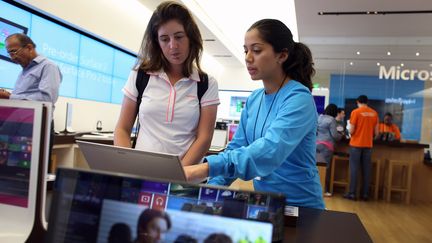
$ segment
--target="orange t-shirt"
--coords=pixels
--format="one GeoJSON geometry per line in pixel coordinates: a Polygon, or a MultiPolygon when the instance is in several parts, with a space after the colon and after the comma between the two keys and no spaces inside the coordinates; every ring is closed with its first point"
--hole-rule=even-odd
{"type": "Polygon", "coordinates": [[[394,124],[388,125],[387,125],[384,123],[380,123],[379,126],[379,132],[381,133],[385,133],[385,132],[389,133],[393,133],[395,139],[400,140],[401,136],[399,128],[394,124]]]}
{"type": "Polygon", "coordinates": [[[365,147],[370,148],[373,146],[374,130],[378,122],[378,115],[376,111],[371,108],[367,106],[363,106],[356,109],[351,112],[350,120],[350,124],[355,126],[354,134],[351,134],[350,145],[356,147],[365,147]]]}

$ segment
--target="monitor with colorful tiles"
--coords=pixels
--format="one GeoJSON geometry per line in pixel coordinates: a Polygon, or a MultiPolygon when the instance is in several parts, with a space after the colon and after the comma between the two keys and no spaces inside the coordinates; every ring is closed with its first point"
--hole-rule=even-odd
{"type": "Polygon", "coordinates": [[[0,216],[0,242],[24,242],[30,234],[35,223],[39,223],[45,219],[36,218],[39,213],[40,208],[36,205],[39,191],[45,192],[41,187],[38,192],[38,182],[45,180],[40,177],[40,171],[46,168],[46,161],[43,156],[47,144],[44,138],[47,134],[44,130],[47,121],[44,117],[44,103],[28,101],[0,99],[0,216]]]}
{"type": "Polygon", "coordinates": [[[55,185],[54,194],[48,228],[48,242],[110,242],[114,240],[125,242],[210,242],[207,240],[219,238],[226,242],[282,242],[283,232],[283,213],[285,202],[284,197],[278,194],[272,194],[231,190],[227,188],[162,181],[91,171],[67,169],[59,169],[55,185]]]}

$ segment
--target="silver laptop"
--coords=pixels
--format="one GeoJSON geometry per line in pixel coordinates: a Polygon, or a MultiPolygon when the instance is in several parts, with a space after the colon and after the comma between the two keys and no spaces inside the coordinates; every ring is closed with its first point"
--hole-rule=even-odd
{"type": "Polygon", "coordinates": [[[157,153],[150,152],[101,144],[82,141],[77,140],[78,145],[91,169],[130,174],[148,177],[182,181],[187,181],[179,157],[176,155],[157,153]]]}

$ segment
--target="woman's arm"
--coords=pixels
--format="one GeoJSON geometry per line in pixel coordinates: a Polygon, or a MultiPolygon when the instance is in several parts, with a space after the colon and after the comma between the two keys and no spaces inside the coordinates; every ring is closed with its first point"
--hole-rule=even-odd
{"type": "Polygon", "coordinates": [[[126,147],[131,148],[131,138],[130,134],[136,117],[136,109],[137,103],[131,99],[126,96],[124,96],[123,100],[120,114],[114,133],[114,146],[126,147]]]}
{"type": "Polygon", "coordinates": [[[210,147],[214,129],[216,119],[217,109],[217,105],[208,105],[210,106],[201,107],[200,113],[200,118],[197,130],[197,135],[195,140],[190,147],[183,158],[182,161],[183,166],[193,165],[199,163],[206,154],[210,147]]]}
{"type": "Polygon", "coordinates": [[[249,180],[259,176],[267,176],[280,166],[291,153],[295,150],[309,132],[316,129],[316,113],[310,95],[296,95],[295,98],[288,99],[282,104],[277,116],[266,131],[264,137],[258,139],[249,145],[210,156],[206,157],[208,161],[208,166],[200,165],[194,166],[190,168],[185,168],[187,178],[193,180],[198,179],[207,172],[209,176],[222,176],[232,178],[240,178],[244,180],[249,180]]]}
{"type": "Polygon", "coordinates": [[[330,133],[334,141],[339,141],[341,139],[342,135],[342,134],[337,131],[337,124],[335,119],[332,119],[331,123],[330,124],[330,128],[329,126],[330,133]]]}

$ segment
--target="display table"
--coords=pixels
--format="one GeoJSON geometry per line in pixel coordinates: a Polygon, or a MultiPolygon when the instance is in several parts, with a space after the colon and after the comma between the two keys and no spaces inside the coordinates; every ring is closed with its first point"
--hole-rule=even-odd
{"type": "MultiPolygon", "coordinates": [[[[393,159],[410,161],[413,165],[412,179],[411,198],[411,202],[432,202],[432,184],[432,166],[427,166],[424,162],[424,149],[429,147],[429,145],[409,142],[394,142],[374,141],[372,152],[372,159],[379,159],[382,161],[381,165],[380,186],[383,182],[385,169],[384,168],[386,159],[393,159]]],[[[335,153],[349,153],[349,140],[342,140],[335,145],[335,153]]]]}
{"type": "Polygon", "coordinates": [[[362,243],[373,242],[360,220],[356,214],[326,210],[322,210],[305,208],[299,208],[299,216],[297,220],[297,227],[291,227],[285,226],[284,242],[311,243],[344,243],[348,242],[353,243],[362,243]]]}
{"type": "Polygon", "coordinates": [[[92,132],[80,132],[78,133],[63,133],[55,134],[53,148],[52,161],[52,165],[49,172],[55,173],[56,166],[72,167],[79,168],[88,168],[87,163],[84,158],[76,143],[76,140],[82,140],[90,142],[100,143],[104,144],[113,145],[113,136],[100,136],[92,134],[92,132]]]}

